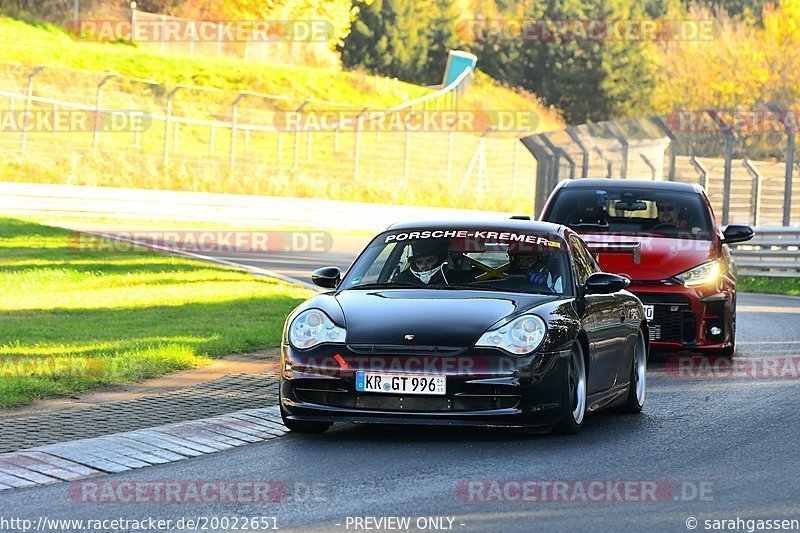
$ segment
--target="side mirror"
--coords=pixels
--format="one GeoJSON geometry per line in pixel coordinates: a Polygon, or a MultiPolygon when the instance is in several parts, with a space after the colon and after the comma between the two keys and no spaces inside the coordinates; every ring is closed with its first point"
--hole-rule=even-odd
{"type": "Polygon", "coordinates": [[[589,276],[584,287],[586,294],[609,294],[617,292],[626,288],[630,285],[630,278],[620,275],[603,272],[597,272],[589,276]]]}
{"type": "Polygon", "coordinates": [[[745,225],[731,224],[724,229],[723,236],[723,243],[728,244],[743,242],[752,239],[755,233],[753,229],[749,226],[745,225]]]}
{"type": "Polygon", "coordinates": [[[341,272],[339,268],[334,266],[330,266],[326,267],[323,267],[316,270],[311,274],[311,280],[316,285],[325,288],[336,288],[341,280],[341,272]]]}

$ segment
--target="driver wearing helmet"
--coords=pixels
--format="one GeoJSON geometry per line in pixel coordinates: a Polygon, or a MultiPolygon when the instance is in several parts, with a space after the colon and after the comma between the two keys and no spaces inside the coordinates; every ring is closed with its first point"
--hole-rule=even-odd
{"type": "Polygon", "coordinates": [[[448,283],[444,270],[447,263],[447,242],[421,240],[414,242],[411,246],[411,254],[409,258],[409,268],[401,272],[396,276],[395,281],[402,283],[410,283],[428,285],[444,284],[448,283]]]}
{"type": "Polygon", "coordinates": [[[561,276],[555,277],[551,271],[550,266],[550,258],[549,254],[543,253],[526,253],[518,251],[509,250],[508,254],[509,260],[509,268],[507,272],[509,278],[521,280],[543,286],[550,290],[557,292],[561,292],[562,288],[561,276]]]}

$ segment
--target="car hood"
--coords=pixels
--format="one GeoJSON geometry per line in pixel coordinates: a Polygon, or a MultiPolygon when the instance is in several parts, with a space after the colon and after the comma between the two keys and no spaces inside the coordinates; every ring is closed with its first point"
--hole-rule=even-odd
{"type": "Polygon", "coordinates": [[[557,298],[549,295],[530,295],[514,293],[492,293],[487,291],[415,289],[357,290],[350,289],[339,293],[335,297],[343,311],[347,327],[347,344],[371,344],[424,346],[429,345],[463,347],[473,345],[483,333],[498,321],[518,311],[522,311],[557,298]],[[413,335],[413,341],[406,340],[405,335],[413,335]]]}
{"type": "Polygon", "coordinates": [[[650,281],[667,279],[715,258],[713,242],[704,240],[675,239],[656,237],[598,234],[580,234],[595,253],[601,266],[604,271],[628,275],[634,281],[650,281]],[[622,251],[603,252],[603,245],[632,244],[640,243],[640,260],[638,264],[634,263],[634,253],[622,251]]]}

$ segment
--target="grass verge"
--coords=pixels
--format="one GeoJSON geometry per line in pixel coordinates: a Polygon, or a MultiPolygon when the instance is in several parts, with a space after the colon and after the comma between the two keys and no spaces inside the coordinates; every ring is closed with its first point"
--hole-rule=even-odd
{"type": "Polygon", "coordinates": [[[214,357],[279,345],[283,320],[288,312],[312,292],[280,282],[258,279],[245,274],[171,256],[113,251],[110,245],[92,253],[73,250],[69,231],[13,219],[0,218],[0,408],[21,405],[40,398],[72,393],[115,382],[136,381],[204,364],[214,357]]]}
{"type": "Polygon", "coordinates": [[[759,277],[751,276],[740,276],[737,280],[737,290],[747,292],[788,295],[793,296],[800,296],[800,279],[794,278],[759,277]]]}

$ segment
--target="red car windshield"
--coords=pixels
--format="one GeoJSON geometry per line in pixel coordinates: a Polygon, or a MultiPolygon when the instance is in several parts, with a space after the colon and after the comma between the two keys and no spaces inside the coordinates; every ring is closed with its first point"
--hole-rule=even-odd
{"type": "Polygon", "coordinates": [[[678,239],[710,240],[712,225],[706,204],[699,194],[669,191],[657,191],[640,188],[600,188],[568,187],[559,191],[542,218],[546,221],[566,225],[579,232],[586,233],[611,233],[625,235],[642,235],[678,239]]]}

